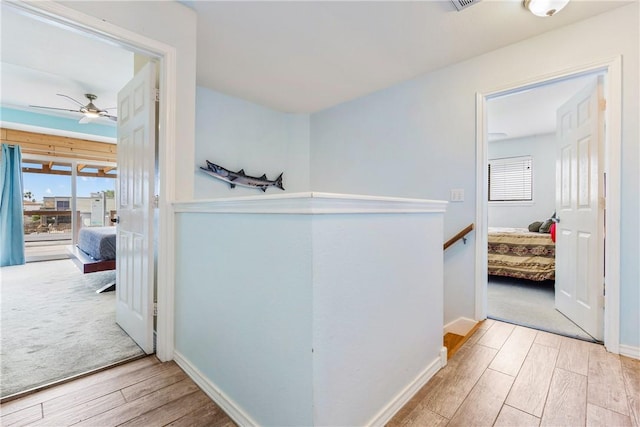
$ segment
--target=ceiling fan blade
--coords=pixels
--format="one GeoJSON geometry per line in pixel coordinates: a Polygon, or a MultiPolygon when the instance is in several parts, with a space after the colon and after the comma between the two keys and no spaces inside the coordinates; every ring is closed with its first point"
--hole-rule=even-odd
{"type": "Polygon", "coordinates": [[[80,124],[86,124],[92,122],[94,118],[86,116],[84,116],[77,122],[80,124]]]}
{"type": "Polygon", "coordinates": [[[102,117],[107,118],[113,121],[117,121],[117,116],[112,115],[108,114],[106,110],[101,110],[99,114],[101,118],[102,117]]]}
{"type": "Polygon", "coordinates": [[[56,95],[67,98],[68,99],[74,102],[80,106],[80,107],[84,107],[85,105],[71,97],[63,94],[56,94],[56,95]]]}
{"type": "Polygon", "coordinates": [[[67,109],[51,107],[41,106],[33,105],[29,105],[29,107],[46,109],[55,110],[66,111],[79,113],[81,111],[71,109],[67,109]]]}

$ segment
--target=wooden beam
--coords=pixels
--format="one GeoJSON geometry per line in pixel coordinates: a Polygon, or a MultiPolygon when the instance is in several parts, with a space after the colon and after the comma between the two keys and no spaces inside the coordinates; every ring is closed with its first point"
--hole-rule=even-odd
{"type": "Polygon", "coordinates": [[[115,162],[117,161],[117,145],[109,143],[52,135],[1,128],[0,131],[0,138],[2,142],[21,146],[23,154],[33,154],[57,157],[63,157],[75,159],[115,162]]]}
{"type": "Polygon", "coordinates": [[[88,165],[82,164],[77,164],[77,171],[80,172],[88,165]]]}
{"type": "MultiPolygon", "coordinates": [[[[23,173],[36,173],[40,174],[63,175],[70,176],[72,175],[71,171],[59,170],[44,170],[49,166],[44,164],[42,169],[39,168],[23,167],[22,170],[23,173]]],[[[101,172],[78,172],[76,176],[92,177],[117,178],[117,174],[105,174],[101,172]]]]}
{"type": "Polygon", "coordinates": [[[116,167],[105,167],[103,168],[102,169],[103,173],[107,174],[108,173],[112,170],[116,169],[114,168],[116,167]]]}

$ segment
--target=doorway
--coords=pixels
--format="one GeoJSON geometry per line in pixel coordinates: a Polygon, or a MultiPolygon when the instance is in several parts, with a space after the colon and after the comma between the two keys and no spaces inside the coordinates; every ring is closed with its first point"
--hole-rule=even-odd
{"type": "MultiPolygon", "coordinates": [[[[24,9],[29,9],[27,14],[31,14],[34,10],[30,9],[37,9],[37,6],[30,6],[26,5],[24,9]]],[[[164,340],[165,335],[161,334],[158,334],[158,342],[166,345],[164,340]]],[[[104,35],[109,33],[107,32],[103,32],[99,35],[93,33],[92,36],[100,38],[107,37],[104,35]]],[[[129,44],[122,42],[124,43],[119,44],[123,47],[130,48],[131,46],[135,46],[135,44],[129,44]]],[[[151,179],[158,179],[159,167],[155,174],[151,174],[151,179]]],[[[50,17],[47,13],[47,16],[41,15],[36,11],[36,15],[40,15],[39,18],[42,19],[49,19],[50,17]]],[[[149,222],[154,222],[154,225],[157,225],[158,215],[156,215],[155,218],[151,218],[149,222]]],[[[151,313],[150,316],[153,316],[153,310],[152,306],[154,301],[152,301],[148,311],[151,313]]],[[[152,240],[156,242],[160,242],[163,240],[159,236],[152,240]]],[[[160,75],[162,76],[165,69],[162,65],[160,68],[160,75]]],[[[155,259],[152,255],[150,262],[155,266],[155,259]]],[[[73,27],[75,31],[83,31],[86,29],[84,28],[81,29],[73,27]]],[[[154,54],[151,52],[155,57],[162,58],[162,54],[154,54]]],[[[141,48],[137,48],[136,51],[140,52],[144,50],[141,48]]],[[[166,135],[162,134],[165,136],[161,136],[161,140],[165,139],[166,135]]],[[[18,3],[17,7],[20,8],[23,6],[18,3]]],[[[126,35],[130,38],[133,37],[129,34],[126,35]]],[[[61,23],[56,21],[59,26],[61,23]]],[[[159,293],[154,290],[154,293],[159,293]]],[[[109,40],[112,42],[113,44],[113,40],[109,40]]],[[[157,251],[153,251],[156,253],[157,255],[157,251]]],[[[167,98],[170,99],[170,97],[167,98]]],[[[156,161],[157,164],[157,158],[156,161]]]]}
{"type": "MultiPolygon", "coordinates": [[[[505,135],[493,135],[502,131],[490,128],[490,103],[503,97],[514,96],[556,84],[600,73],[606,73],[607,81],[604,91],[607,102],[607,108],[604,114],[607,126],[604,132],[603,170],[607,178],[602,192],[606,191],[607,197],[605,201],[607,238],[604,244],[604,259],[606,260],[605,283],[607,295],[604,313],[604,342],[609,351],[617,352],[619,343],[619,265],[616,246],[619,242],[619,176],[620,142],[619,132],[620,126],[620,58],[609,61],[558,73],[554,75],[531,79],[524,83],[511,85],[495,91],[477,94],[477,195],[477,220],[478,228],[476,252],[476,317],[479,321],[489,315],[489,297],[488,234],[492,219],[490,214],[489,189],[489,156],[491,139],[505,139],[505,135]]],[[[517,224],[525,228],[537,221],[544,222],[553,216],[553,209],[547,213],[537,214],[529,222],[517,224]]],[[[533,169],[534,175],[536,171],[535,163],[533,169]]]]}
{"type": "Polygon", "coordinates": [[[557,247],[555,239],[556,220],[564,213],[556,213],[556,180],[557,111],[580,91],[596,82],[600,74],[594,73],[490,98],[488,102],[488,221],[488,317],[588,341],[598,341],[597,333],[584,328],[556,306],[556,273],[557,247]]]}

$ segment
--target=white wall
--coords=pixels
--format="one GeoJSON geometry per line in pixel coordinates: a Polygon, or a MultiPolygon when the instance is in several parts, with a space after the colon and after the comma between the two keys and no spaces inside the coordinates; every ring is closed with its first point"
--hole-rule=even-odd
{"type": "Polygon", "coordinates": [[[522,156],[531,156],[533,164],[533,202],[489,202],[488,209],[488,226],[493,227],[516,227],[525,228],[534,221],[544,221],[551,217],[555,209],[555,134],[546,134],[518,138],[493,141],[488,144],[488,160],[495,159],[522,156]]]}
{"type": "MultiPolygon", "coordinates": [[[[640,299],[638,259],[640,235],[639,206],[638,144],[639,38],[638,7],[636,3],[442,69],[367,96],[312,115],[311,120],[311,187],[319,191],[365,193],[439,199],[448,199],[451,187],[465,189],[465,202],[450,204],[445,217],[445,239],[475,220],[476,93],[493,91],[529,79],[622,55],[623,88],[622,111],[622,180],[621,305],[621,344],[640,347],[640,299]]],[[[445,324],[460,317],[475,317],[474,241],[472,237],[467,245],[457,244],[445,253],[445,324]]]]}
{"type": "MultiPolygon", "coordinates": [[[[234,171],[244,169],[245,173],[252,176],[260,176],[264,173],[272,181],[282,172],[285,191],[290,192],[308,191],[309,184],[309,114],[293,114],[278,112],[235,97],[225,95],[203,87],[198,87],[197,91],[195,163],[194,167],[195,181],[194,199],[256,195],[263,194],[260,190],[240,187],[230,188],[229,184],[211,177],[200,171],[199,166],[205,166],[207,160],[234,171]]],[[[282,190],[272,187],[267,189],[267,194],[282,194],[282,190]]]]}

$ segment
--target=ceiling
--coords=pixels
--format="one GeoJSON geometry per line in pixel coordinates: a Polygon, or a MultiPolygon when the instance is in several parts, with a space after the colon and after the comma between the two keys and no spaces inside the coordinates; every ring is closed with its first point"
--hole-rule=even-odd
{"type": "MultiPolygon", "coordinates": [[[[274,2],[182,1],[198,13],[197,80],[198,85],[260,104],[279,111],[301,113],[318,111],[448,65],[627,4],[632,1],[573,1],[553,18],[538,18],[524,9],[520,0],[483,1],[458,13],[449,0],[436,1],[338,2],[326,1],[274,2]]],[[[94,93],[99,97],[95,103],[100,109],[116,106],[116,93],[132,76],[134,54],[85,35],[21,15],[1,2],[1,105],[33,111],[28,105],[43,105],[61,108],[76,108],[72,102],[55,94],[64,93],[84,103],[83,93],[94,93]]],[[[500,125],[494,132],[507,132],[500,125]]]]}
{"type": "Polygon", "coordinates": [[[595,81],[597,75],[592,74],[570,79],[490,99],[487,103],[487,122],[490,141],[518,138],[537,134],[556,133],[556,111],[575,94],[589,84],[595,81]]]}
{"type": "MultiPolygon", "coordinates": [[[[98,96],[94,103],[98,108],[107,109],[117,115],[117,93],[133,76],[133,53],[60,26],[34,19],[9,7],[3,2],[1,9],[1,55],[1,96],[2,106],[40,113],[80,119],[82,115],[78,113],[64,112],[30,108],[29,105],[49,106],[59,108],[75,109],[80,108],[77,104],[56,94],[65,94],[85,105],[89,102],[84,96],[87,92],[98,96]]],[[[98,119],[93,122],[108,125],[115,125],[113,121],[106,119],[98,119]]]]}

